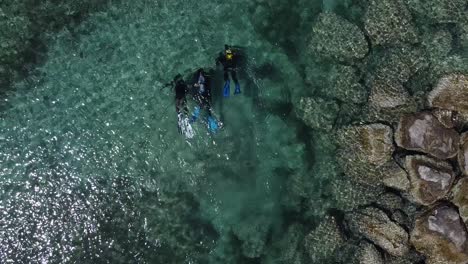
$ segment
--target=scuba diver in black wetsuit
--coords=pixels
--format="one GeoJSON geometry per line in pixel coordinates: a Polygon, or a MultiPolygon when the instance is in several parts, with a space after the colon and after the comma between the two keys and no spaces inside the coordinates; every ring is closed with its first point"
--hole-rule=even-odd
{"type": "Polygon", "coordinates": [[[191,138],[194,136],[194,132],[190,124],[188,116],[189,111],[187,105],[186,95],[188,90],[188,86],[184,80],[183,81],[182,75],[179,74],[174,77],[173,81],[169,84],[174,86],[175,94],[175,101],[176,111],[178,119],[178,128],[179,132],[183,134],[187,138],[191,138]]]}
{"type": "Polygon", "coordinates": [[[175,99],[176,111],[178,115],[181,114],[181,110],[182,108],[184,112],[187,116],[188,114],[188,110],[187,105],[186,94],[188,90],[188,86],[187,85],[180,74],[178,74],[178,75],[174,77],[174,79],[172,83],[174,85],[175,93],[175,99]]]}
{"type": "Polygon", "coordinates": [[[233,49],[226,44],[224,52],[221,52],[216,60],[216,65],[222,64],[224,71],[224,77],[225,85],[224,83],[223,93],[224,97],[230,97],[230,85],[229,72],[235,84],[235,90],[234,94],[241,94],[240,85],[238,81],[236,72],[238,67],[239,57],[233,49]]]}
{"type": "Polygon", "coordinates": [[[212,132],[216,132],[221,125],[216,119],[213,115],[211,104],[211,75],[206,73],[201,67],[200,69],[196,71],[195,76],[195,82],[193,86],[194,88],[194,99],[198,104],[195,108],[190,121],[191,123],[195,122],[198,118],[202,109],[206,109],[208,114],[207,121],[209,130],[212,132]]]}

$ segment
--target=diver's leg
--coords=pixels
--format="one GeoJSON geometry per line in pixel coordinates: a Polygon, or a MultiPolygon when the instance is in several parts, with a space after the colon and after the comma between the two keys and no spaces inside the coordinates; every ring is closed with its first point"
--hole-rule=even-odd
{"type": "Polygon", "coordinates": [[[224,97],[229,97],[230,95],[230,87],[229,72],[228,74],[229,70],[227,69],[225,69],[224,72],[224,79],[225,81],[223,89],[223,93],[224,97]]]}
{"type": "Polygon", "coordinates": [[[240,86],[240,85],[237,78],[236,70],[232,70],[231,73],[232,79],[234,80],[235,84],[235,89],[234,94],[239,94],[241,93],[240,86]]]}

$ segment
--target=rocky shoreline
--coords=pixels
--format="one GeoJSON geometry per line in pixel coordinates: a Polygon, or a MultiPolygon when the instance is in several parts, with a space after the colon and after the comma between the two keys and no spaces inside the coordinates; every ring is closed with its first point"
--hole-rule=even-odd
{"type": "MultiPolygon", "coordinates": [[[[334,134],[337,147],[336,156],[342,170],[342,177],[331,184],[338,212],[330,212],[317,227],[306,236],[304,246],[308,256],[315,263],[395,263],[468,264],[468,135],[466,131],[468,120],[468,70],[465,55],[453,52],[454,46],[467,48],[467,3],[463,1],[438,1],[366,1],[365,14],[359,27],[334,14],[322,13],[313,25],[310,52],[317,60],[332,62],[332,68],[348,70],[333,71],[324,84],[334,88],[326,88],[346,92],[318,93],[320,98],[306,97],[298,98],[297,115],[315,131],[327,131],[334,134]],[[351,259],[341,259],[342,252],[354,252],[351,259]]],[[[311,74],[311,83],[317,77],[311,74]]]]}

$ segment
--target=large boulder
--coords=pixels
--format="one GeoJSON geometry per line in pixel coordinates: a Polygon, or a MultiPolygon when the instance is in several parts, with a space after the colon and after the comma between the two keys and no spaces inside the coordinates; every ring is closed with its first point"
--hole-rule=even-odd
{"type": "Polygon", "coordinates": [[[354,263],[359,264],[383,264],[385,263],[380,252],[379,252],[373,244],[364,241],[362,242],[361,242],[359,246],[359,250],[357,252],[356,259],[354,263]]]}
{"type": "Polygon", "coordinates": [[[304,240],[305,242],[304,246],[307,253],[311,259],[313,263],[326,263],[328,258],[334,257],[336,251],[344,242],[344,238],[340,230],[335,218],[332,216],[326,216],[319,225],[319,226],[307,235],[304,240]]]}
{"type": "Polygon", "coordinates": [[[466,17],[466,0],[440,0],[436,1],[420,0],[405,0],[408,4],[410,10],[418,17],[424,20],[424,23],[429,23],[433,24],[438,23],[452,23],[457,22],[466,17]]]}
{"type": "Polygon", "coordinates": [[[338,114],[339,108],[338,104],[333,100],[327,100],[320,98],[304,97],[300,99],[300,100],[296,109],[296,114],[306,125],[315,130],[328,131],[332,130],[333,126],[338,114]]]}
{"type": "Polygon", "coordinates": [[[401,116],[395,136],[396,143],[401,147],[410,150],[419,151],[440,159],[447,159],[456,156],[458,149],[459,135],[455,130],[447,128],[436,119],[431,113],[425,112],[418,113],[401,116]]]}
{"type": "Polygon", "coordinates": [[[462,115],[463,117],[468,118],[468,75],[464,74],[451,74],[445,76],[440,79],[434,89],[429,93],[428,98],[428,103],[430,107],[438,108],[443,109],[455,111],[462,115]]]}
{"type": "Polygon", "coordinates": [[[439,161],[422,155],[413,155],[405,157],[405,166],[410,177],[411,187],[409,191],[410,199],[415,202],[424,205],[430,205],[434,203],[438,200],[444,198],[449,192],[455,179],[455,175],[453,169],[449,163],[443,161],[439,161]]]}
{"type": "Polygon", "coordinates": [[[415,227],[411,233],[411,242],[416,249],[427,257],[427,264],[464,264],[468,263],[468,234],[464,225],[457,211],[452,205],[446,204],[442,204],[430,210],[416,220],[415,227]]]}
{"type": "Polygon", "coordinates": [[[394,150],[392,129],[387,125],[375,123],[375,124],[353,126],[345,127],[337,132],[337,140],[339,147],[338,160],[346,175],[360,184],[375,186],[386,185],[395,189],[405,190],[409,187],[409,183],[407,179],[406,172],[393,161],[392,154],[394,150]]]}
{"type": "Polygon", "coordinates": [[[404,42],[411,43],[415,43],[418,39],[416,30],[413,24],[411,15],[405,4],[402,0],[369,0],[367,10],[364,16],[364,23],[365,31],[369,36],[373,45],[390,45],[404,42]]]}
{"type": "Polygon", "coordinates": [[[383,121],[390,122],[392,125],[397,123],[401,115],[417,111],[417,106],[416,102],[400,82],[393,78],[387,79],[375,79],[371,85],[371,92],[369,98],[369,104],[367,113],[367,117],[370,122],[383,121]]]}
{"type": "Polygon", "coordinates": [[[340,61],[349,61],[355,59],[362,59],[368,53],[368,44],[362,31],[355,25],[333,13],[321,13],[317,19],[313,26],[311,39],[309,47],[312,52],[327,58],[331,58],[340,61]]]}
{"type": "Polygon", "coordinates": [[[464,222],[468,225],[468,178],[462,178],[453,188],[452,193],[453,197],[452,198],[452,202],[458,207],[459,213],[464,222]]]}
{"type": "Polygon", "coordinates": [[[468,132],[466,132],[461,135],[459,147],[458,160],[460,168],[462,171],[464,175],[468,176],[468,132]]]}
{"type": "Polygon", "coordinates": [[[346,216],[350,230],[363,236],[371,241],[383,249],[388,253],[395,256],[403,256],[407,254],[409,250],[408,239],[408,233],[400,226],[394,222],[382,211],[376,208],[370,207],[354,212],[346,216]]]}
{"type": "Polygon", "coordinates": [[[348,177],[343,177],[335,179],[331,182],[331,194],[334,200],[331,206],[335,208],[345,212],[354,210],[365,205],[368,205],[374,202],[381,196],[384,191],[384,188],[371,185],[363,183],[359,183],[355,181],[348,177]]]}

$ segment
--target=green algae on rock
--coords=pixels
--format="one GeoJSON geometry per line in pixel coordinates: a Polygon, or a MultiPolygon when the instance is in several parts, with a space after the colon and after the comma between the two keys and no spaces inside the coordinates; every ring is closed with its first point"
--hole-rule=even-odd
{"type": "Polygon", "coordinates": [[[296,113],[299,118],[303,120],[305,124],[315,130],[322,131],[328,131],[332,130],[339,110],[338,104],[333,100],[327,100],[320,98],[305,97],[301,98],[296,109],[296,113]]]}
{"type": "Polygon", "coordinates": [[[347,213],[346,217],[350,230],[368,239],[380,247],[388,253],[395,256],[403,256],[407,254],[409,250],[409,237],[407,232],[400,226],[394,222],[382,211],[373,207],[368,207],[348,214],[347,213]]]}
{"type": "Polygon", "coordinates": [[[403,1],[404,0],[369,0],[366,13],[364,17],[365,31],[369,36],[373,45],[391,45],[401,43],[414,43],[418,41],[417,31],[412,22],[411,14],[403,1]]]}
{"type": "Polygon", "coordinates": [[[464,74],[452,74],[443,77],[439,80],[437,84],[432,91],[428,94],[428,103],[430,107],[432,107],[449,110],[455,111],[460,114],[465,118],[468,118],[468,77],[464,74]]]}
{"type": "Polygon", "coordinates": [[[360,29],[355,25],[333,13],[326,12],[319,15],[312,28],[311,36],[311,40],[309,44],[309,48],[313,53],[321,56],[339,61],[350,61],[364,58],[368,51],[368,45],[364,35],[360,29]]]}
{"type": "Polygon", "coordinates": [[[451,201],[457,206],[460,216],[468,227],[468,178],[464,177],[464,178],[460,179],[455,185],[452,190],[452,197],[451,201]]]}
{"type": "Polygon", "coordinates": [[[305,237],[305,247],[306,251],[311,259],[313,263],[317,263],[326,262],[329,258],[333,258],[335,255],[335,251],[344,243],[344,238],[340,230],[335,218],[332,216],[326,216],[320,223],[318,227],[317,227],[305,237]]]}

